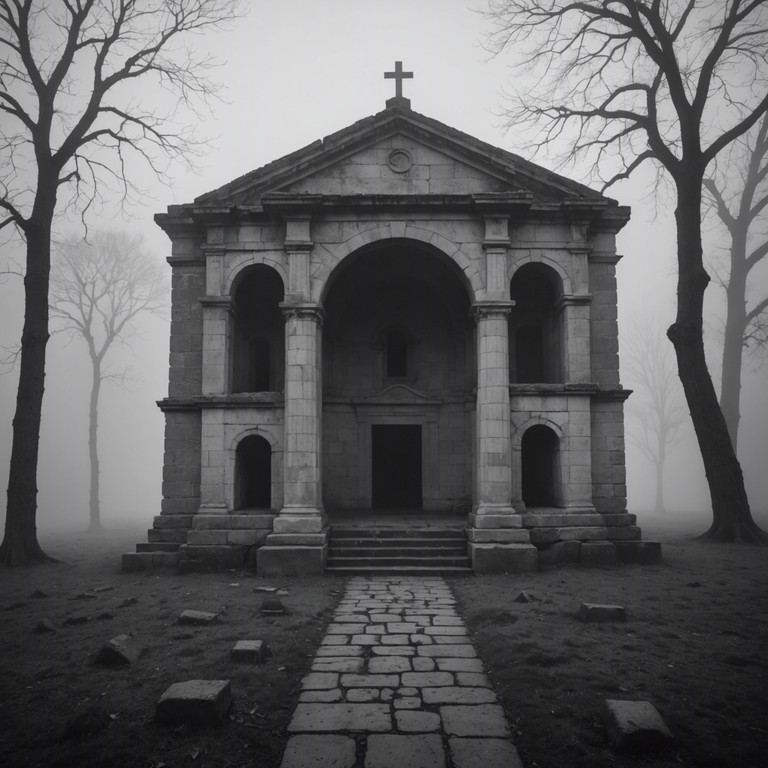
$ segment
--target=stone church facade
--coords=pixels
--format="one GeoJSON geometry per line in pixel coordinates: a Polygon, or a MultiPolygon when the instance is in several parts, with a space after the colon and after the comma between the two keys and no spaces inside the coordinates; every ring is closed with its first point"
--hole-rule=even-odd
{"type": "Polygon", "coordinates": [[[352,519],[358,511],[464,515],[471,567],[477,572],[535,569],[537,559],[587,551],[609,560],[640,543],[640,531],[626,509],[623,404],[628,394],[619,381],[615,237],[629,219],[629,209],[587,188],[410,110],[410,101],[396,96],[381,112],[155,218],[172,241],[172,307],[169,394],[160,404],[166,420],[162,511],[141,551],[124,556],[126,569],[161,563],[167,554],[235,553],[240,563],[247,549],[261,574],[323,573],[326,561],[329,524],[337,511],[352,519]]]}

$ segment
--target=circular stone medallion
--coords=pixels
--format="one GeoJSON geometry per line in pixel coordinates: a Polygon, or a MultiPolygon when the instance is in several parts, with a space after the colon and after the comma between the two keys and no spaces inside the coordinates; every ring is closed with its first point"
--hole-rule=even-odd
{"type": "Polygon", "coordinates": [[[412,167],[413,163],[412,159],[408,151],[403,149],[395,149],[388,155],[387,164],[391,170],[397,173],[405,173],[412,167]]]}

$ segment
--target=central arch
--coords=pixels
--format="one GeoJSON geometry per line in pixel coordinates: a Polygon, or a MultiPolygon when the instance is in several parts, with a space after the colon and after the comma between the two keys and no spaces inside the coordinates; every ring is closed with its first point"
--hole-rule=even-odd
{"type": "Polygon", "coordinates": [[[447,255],[431,245],[406,239],[393,239],[367,244],[348,256],[331,272],[324,296],[323,357],[323,499],[328,510],[355,508],[449,510],[471,498],[472,445],[471,414],[465,403],[472,401],[475,378],[474,328],[470,319],[471,291],[464,273],[447,255]]]}

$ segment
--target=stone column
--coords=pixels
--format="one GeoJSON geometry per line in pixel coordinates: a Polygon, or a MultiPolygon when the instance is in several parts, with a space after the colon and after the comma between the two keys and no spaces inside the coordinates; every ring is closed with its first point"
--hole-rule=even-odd
{"type": "Polygon", "coordinates": [[[286,319],[286,349],[284,455],[284,506],[275,522],[275,533],[295,533],[320,532],[325,525],[325,515],[322,503],[321,474],[321,381],[320,352],[323,310],[317,305],[283,303],[283,309],[286,319]]]}
{"type": "Polygon", "coordinates": [[[512,507],[512,457],[509,385],[508,316],[513,303],[507,300],[477,302],[473,309],[477,324],[478,372],[476,414],[476,501],[474,511],[470,517],[469,548],[473,568],[477,573],[522,571],[536,569],[537,551],[530,543],[529,532],[522,528],[522,516],[512,507]]]}

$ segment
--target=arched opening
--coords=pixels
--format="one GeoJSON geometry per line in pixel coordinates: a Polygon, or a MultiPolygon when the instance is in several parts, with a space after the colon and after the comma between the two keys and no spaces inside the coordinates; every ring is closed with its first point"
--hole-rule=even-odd
{"type": "Polygon", "coordinates": [[[326,317],[323,326],[323,497],[327,510],[353,508],[452,510],[472,497],[472,415],[466,404],[473,400],[476,381],[475,332],[470,313],[471,303],[467,278],[455,262],[433,246],[407,239],[392,239],[366,245],[345,258],[332,273],[322,299],[326,317]]]}
{"type": "Polygon", "coordinates": [[[264,265],[257,265],[247,268],[239,278],[234,289],[234,311],[235,315],[233,341],[232,392],[258,392],[282,390],[284,373],[284,322],[280,305],[284,294],[282,280],[275,270],[264,265]]]}
{"type": "Polygon", "coordinates": [[[238,445],[236,452],[235,509],[255,508],[267,509],[271,507],[271,446],[265,438],[255,435],[245,437],[238,445]]]}
{"type": "Polygon", "coordinates": [[[408,376],[408,340],[404,331],[400,330],[392,330],[387,333],[385,343],[386,367],[386,376],[389,378],[403,378],[408,376]]]}
{"type": "Polygon", "coordinates": [[[563,381],[561,313],[559,303],[562,293],[562,285],[559,275],[546,265],[536,263],[524,265],[513,276],[510,286],[510,297],[515,303],[510,315],[510,382],[515,383],[554,383],[563,381]]]}
{"type": "Polygon", "coordinates": [[[543,425],[534,425],[525,432],[522,439],[521,452],[522,496],[526,507],[551,507],[560,506],[559,458],[559,438],[552,429],[543,425]]]}

